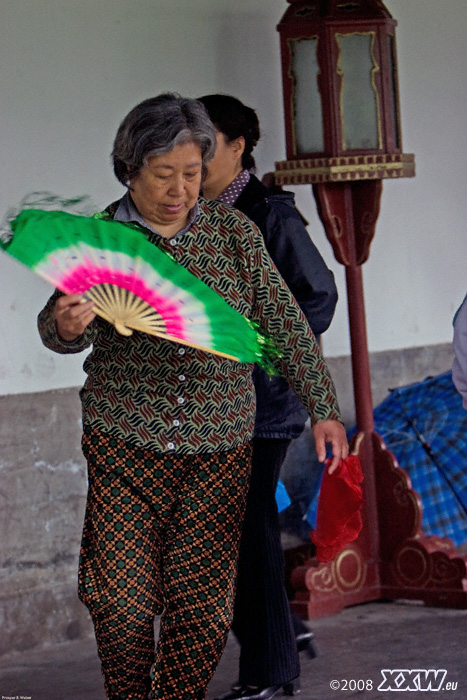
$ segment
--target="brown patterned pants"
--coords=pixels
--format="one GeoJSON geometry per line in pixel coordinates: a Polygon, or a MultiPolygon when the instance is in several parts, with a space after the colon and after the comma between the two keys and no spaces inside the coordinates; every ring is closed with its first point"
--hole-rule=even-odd
{"type": "Polygon", "coordinates": [[[108,700],[145,700],[149,697],[167,700],[202,700],[222,653],[231,623],[238,549],[250,468],[251,448],[248,444],[227,452],[199,455],[179,455],[161,454],[135,447],[90,429],[84,429],[83,450],[88,462],[88,494],[79,568],[79,597],[91,612],[108,700]],[[154,638],[154,616],[162,614],[157,649],[154,638]]]}

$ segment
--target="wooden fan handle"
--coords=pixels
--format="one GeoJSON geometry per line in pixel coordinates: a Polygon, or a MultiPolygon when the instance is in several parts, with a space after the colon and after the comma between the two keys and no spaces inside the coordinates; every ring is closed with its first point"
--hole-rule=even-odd
{"type": "Polygon", "coordinates": [[[123,321],[119,319],[115,319],[113,322],[114,327],[115,327],[118,332],[119,333],[124,336],[130,336],[133,334],[133,330],[125,325],[124,321],[123,321]]]}

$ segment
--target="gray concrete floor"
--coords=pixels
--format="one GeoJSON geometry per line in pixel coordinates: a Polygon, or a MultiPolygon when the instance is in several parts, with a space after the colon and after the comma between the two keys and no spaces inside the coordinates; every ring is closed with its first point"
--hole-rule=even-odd
{"type": "MultiPolygon", "coordinates": [[[[422,604],[405,602],[381,603],[376,602],[348,608],[334,616],[313,621],[311,625],[315,631],[320,653],[317,659],[302,658],[301,692],[297,697],[301,700],[342,700],[356,697],[368,700],[409,697],[413,700],[427,698],[467,700],[466,648],[467,644],[467,611],[426,607],[422,604]],[[446,670],[442,690],[414,690],[414,682],[407,675],[399,691],[384,690],[382,669],[414,671],[420,669],[446,670]]],[[[39,700],[105,700],[99,666],[93,638],[0,659],[0,700],[7,698],[39,700]]],[[[238,649],[235,639],[230,636],[224,655],[208,690],[207,700],[212,700],[218,694],[226,691],[236,678],[238,649]]],[[[395,680],[386,682],[395,688],[395,680]]]]}

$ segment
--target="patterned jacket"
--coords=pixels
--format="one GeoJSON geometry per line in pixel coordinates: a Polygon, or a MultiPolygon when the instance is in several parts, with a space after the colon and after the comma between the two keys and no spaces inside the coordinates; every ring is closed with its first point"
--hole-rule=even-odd
{"type": "MultiPolygon", "coordinates": [[[[72,343],[63,342],[57,334],[53,311],[54,304],[59,292],[55,292],[39,315],[39,331],[44,344],[58,353],[79,352],[93,346],[83,366],[88,378],[80,393],[83,407],[83,424],[159,452],[194,453],[229,450],[251,439],[254,427],[255,401],[251,365],[237,362],[136,331],[130,338],[119,335],[112,325],[98,318],[89,325],[82,336],[72,343]]],[[[309,412],[313,422],[329,419],[341,420],[332,379],[305,317],[296,303],[267,253],[262,236],[254,224],[241,213],[229,207],[200,198],[198,216],[186,232],[170,240],[146,230],[148,240],[171,254],[183,266],[213,289],[241,314],[253,320],[274,337],[280,356],[280,369],[309,412]]]]}
{"type": "MultiPolygon", "coordinates": [[[[248,216],[260,228],[268,252],[305,315],[316,338],[327,330],[333,317],[338,297],[333,273],[327,266],[311,239],[295,206],[293,193],[277,191],[265,187],[253,174],[233,205],[248,216]]],[[[253,374],[257,403],[254,436],[262,438],[297,438],[303,430],[308,416],[307,412],[285,379],[281,377],[269,378],[261,368],[255,367],[253,374]]]]}

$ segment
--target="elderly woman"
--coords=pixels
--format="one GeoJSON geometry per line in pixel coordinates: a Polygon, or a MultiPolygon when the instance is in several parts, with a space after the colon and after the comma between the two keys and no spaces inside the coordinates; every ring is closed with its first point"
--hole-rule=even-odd
{"type": "MultiPolygon", "coordinates": [[[[88,376],[81,393],[83,409],[83,450],[88,463],[88,494],[79,570],[79,594],[92,617],[109,700],[144,700],[148,697],[169,700],[201,700],[223,650],[232,617],[233,598],[240,533],[248,485],[255,408],[252,366],[142,333],[121,337],[111,325],[94,315],[91,303],[83,303],[79,296],[54,293],[39,317],[39,330],[46,346],[62,354],[93,348],[83,365],[88,376]],[[162,614],[158,643],[155,649],[153,626],[155,614],[162,614]]],[[[114,172],[128,191],[106,210],[109,218],[139,224],[150,242],[166,251],[243,314],[275,338],[280,368],[311,415],[319,458],[324,459],[326,441],[332,444],[334,465],[347,454],[347,443],[330,376],[310,328],[266,252],[261,234],[245,216],[221,204],[198,197],[206,162],[213,156],[216,135],[202,104],[169,93],[144,101],[131,110],[118,129],[113,150],[114,172]]]]}

